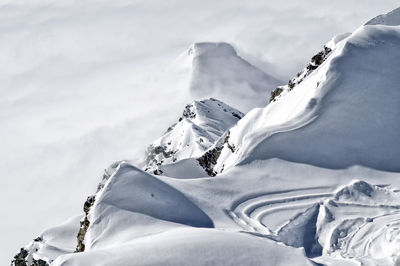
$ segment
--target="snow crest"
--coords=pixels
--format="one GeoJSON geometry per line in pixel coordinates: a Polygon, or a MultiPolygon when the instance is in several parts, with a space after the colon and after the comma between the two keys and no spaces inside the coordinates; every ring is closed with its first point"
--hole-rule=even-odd
{"type": "Polygon", "coordinates": [[[174,62],[181,71],[186,72],[190,75],[189,88],[192,96],[196,99],[203,99],[209,97],[217,98],[243,112],[247,112],[256,107],[265,107],[268,103],[268,98],[270,93],[281,81],[264,72],[258,68],[252,65],[238,55],[233,46],[227,43],[195,43],[183,54],[174,62]]]}

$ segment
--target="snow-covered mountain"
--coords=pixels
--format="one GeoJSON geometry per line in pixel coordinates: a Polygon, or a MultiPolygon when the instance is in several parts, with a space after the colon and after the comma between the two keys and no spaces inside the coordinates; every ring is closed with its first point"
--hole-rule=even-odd
{"type": "Polygon", "coordinates": [[[355,164],[387,171],[399,171],[400,141],[399,135],[400,127],[400,91],[397,86],[400,84],[399,65],[400,30],[398,26],[367,25],[361,27],[348,37],[336,39],[329,43],[320,54],[314,71],[310,71],[308,66],[299,76],[302,82],[292,82],[282,90],[282,96],[277,96],[275,102],[262,109],[256,109],[247,114],[237,125],[231,129],[229,143],[237,147],[234,153],[228,148],[223,149],[216,170],[225,169],[238,164],[246,164],[252,161],[278,158],[289,161],[309,164],[324,168],[341,169],[355,164]]]}
{"type": "MultiPolygon", "coordinates": [[[[125,161],[116,162],[106,170],[96,193],[88,198],[83,207],[83,214],[58,227],[46,231],[19,252],[14,261],[15,266],[26,262],[40,265],[184,265],[398,265],[400,261],[400,169],[398,161],[400,155],[400,28],[396,10],[386,15],[379,16],[350,34],[341,35],[332,39],[288,85],[279,87],[271,93],[271,102],[265,108],[256,108],[245,115],[215,99],[196,101],[186,107],[181,120],[150,146],[146,172],[125,161]],[[70,237],[74,228],[76,239],[70,237]]],[[[224,46],[223,53],[231,54],[230,46],[224,46]]]]}
{"type": "MultiPolygon", "coordinates": [[[[230,128],[239,120],[244,116],[244,114],[218,100],[211,98],[211,99],[196,101],[186,106],[181,117],[179,117],[178,122],[169,127],[162,137],[159,138],[148,147],[144,170],[155,174],[159,174],[177,177],[178,173],[174,172],[168,173],[168,165],[178,161],[190,158],[198,158],[208,149],[230,128]]],[[[204,170],[198,174],[204,175],[204,170]]]]}
{"type": "Polygon", "coordinates": [[[174,67],[181,73],[190,78],[188,82],[192,97],[200,100],[204,98],[211,97],[221,100],[229,105],[237,108],[244,113],[256,107],[264,107],[268,102],[270,92],[278,85],[282,84],[282,82],[249,63],[237,54],[233,46],[227,43],[208,43],[196,43],[190,46],[188,50],[177,58],[174,63],[174,67]]]}

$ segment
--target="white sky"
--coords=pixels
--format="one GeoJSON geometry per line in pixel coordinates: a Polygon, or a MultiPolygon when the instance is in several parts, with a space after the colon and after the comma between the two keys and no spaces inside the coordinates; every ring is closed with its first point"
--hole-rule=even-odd
{"type": "Polygon", "coordinates": [[[183,81],[166,73],[165,68],[193,42],[208,41],[223,41],[232,43],[243,57],[264,70],[286,80],[303,68],[311,56],[320,50],[323,44],[335,35],[353,30],[376,15],[390,11],[400,4],[395,0],[370,0],[246,1],[209,0],[195,1],[162,0],[64,1],[23,1],[7,0],[0,3],[0,170],[3,176],[0,180],[1,241],[0,264],[7,265],[15,253],[45,228],[63,221],[69,216],[80,213],[86,196],[93,192],[104,168],[114,161],[124,159],[137,160],[143,153],[145,147],[162,133],[179,116],[184,105],[190,98],[183,81]]]}

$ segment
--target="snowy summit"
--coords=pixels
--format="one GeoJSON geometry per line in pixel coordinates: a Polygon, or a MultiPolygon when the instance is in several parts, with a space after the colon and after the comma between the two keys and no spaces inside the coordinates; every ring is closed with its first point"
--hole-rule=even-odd
{"type": "Polygon", "coordinates": [[[117,161],[106,169],[94,193],[88,195],[82,210],[63,224],[46,230],[17,252],[11,265],[50,265],[54,266],[103,265],[362,265],[400,265],[400,9],[378,16],[353,32],[336,36],[312,56],[303,69],[285,85],[239,56],[231,44],[203,42],[194,44],[170,65],[189,79],[188,88],[194,101],[184,106],[182,113],[176,113],[176,121],[159,138],[149,144],[144,160],[139,166],[128,160],[117,161]]]}

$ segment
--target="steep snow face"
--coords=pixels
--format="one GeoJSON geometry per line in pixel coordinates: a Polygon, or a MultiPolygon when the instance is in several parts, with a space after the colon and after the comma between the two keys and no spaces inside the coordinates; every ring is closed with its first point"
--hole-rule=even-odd
{"type": "Polygon", "coordinates": [[[365,24],[366,25],[384,25],[395,26],[400,25],[400,8],[398,8],[386,14],[380,15],[374,18],[365,24]]]}
{"type": "Polygon", "coordinates": [[[105,184],[104,188],[96,196],[96,200],[89,214],[90,227],[85,236],[85,246],[89,249],[119,244],[133,238],[145,235],[151,233],[155,233],[154,229],[159,230],[165,230],[169,228],[183,226],[202,227],[213,228],[213,222],[206,214],[180,192],[164,182],[122,161],[114,173],[105,184]],[[141,224],[133,228],[131,224],[141,224]],[[105,217],[114,217],[111,219],[105,219],[105,217]]]}
{"type": "Polygon", "coordinates": [[[244,164],[255,160],[276,158],[334,169],[348,167],[352,165],[362,165],[377,169],[392,171],[400,171],[400,166],[397,159],[400,155],[400,107],[400,76],[397,72],[400,68],[400,27],[380,26],[365,26],[360,28],[350,36],[338,43],[332,54],[318,68],[301,83],[279,100],[262,109],[252,111],[241,120],[236,127],[232,128],[229,142],[237,148],[235,153],[226,148],[222,151],[217,169],[240,163],[244,164]]]}
{"type": "Polygon", "coordinates": [[[398,234],[397,225],[400,196],[395,186],[400,186],[399,174],[358,167],[338,170],[326,169],[274,159],[254,162],[247,165],[237,166],[231,170],[215,177],[186,180],[150,175],[126,163],[121,164],[99,193],[89,216],[91,223],[85,242],[87,249],[81,253],[73,253],[59,256],[52,265],[187,265],[190,258],[197,257],[193,265],[310,265],[307,257],[324,265],[333,260],[339,265],[344,265],[345,261],[361,262],[367,265],[394,265],[398,257],[398,234]],[[351,181],[355,176],[362,177],[367,181],[351,181]],[[383,184],[391,182],[395,187],[374,184],[383,184]],[[380,244],[388,250],[378,249],[380,244]]]}
{"type": "MultiPolygon", "coordinates": [[[[214,144],[217,139],[221,136],[240,119],[244,116],[241,112],[229,106],[218,100],[212,98],[207,100],[194,101],[192,104],[187,105],[177,123],[168,128],[167,132],[161,137],[149,146],[147,153],[146,165],[144,169],[149,172],[156,174],[161,174],[169,176],[177,176],[172,172],[168,171],[166,165],[189,158],[196,158],[200,156],[209,148],[214,144]]],[[[206,175],[204,171],[202,174],[206,175]]],[[[231,48],[229,45],[227,48],[231,48]]],[[[200,53],[203,51],[197,51],[200,53]]]]}
{"type": "Polygon", "coordinates": [[[189,87],[192,96],[196,99],[207,97],[212,97],[217,98],[228,104],[237,108],[243,112],[247,112],[251,109],[257,107],[264,107],[268,102],[268,98],[271,91],[282,82],[267,74],[249,63],[239,56],[233,47],[227,43],[195,43],[183,54],[177,59],[175,63],[178,69],[190,76],[189,87]]]}
{"type": "MultiPolygon", "coordinates": [[[[287,86],[284,93],[266,108],[253,111],[234,128],[221,135],[205,154],[215,150],[208,160],[223,172],[216,177],[185,180],[148,174],[125,162],[118,162],[106,170],[95,198],[88,198],[90,208],[85,203],[84,232],[82,242],[87,248],[83,253],[73,253],[73,242],[81,216],[74,219],[72,225],[68,224],[50,232],[50,237],[37,238],[15,257],[39,265],[56,259],[52,265],[187,265],[188,261],[195,265],[310,265],[309,259],[322,264],[342,265],[349,263],[368,265],[398,265],[400,261],[399,189],[400,180],[395,161],[398,155],[399,101],[396,73],[399,68],[398,62],[399,28],[395,27],[369,25],[356,31],[353,35],[337,37],[330,51],[324,48],[294,87],[287,86]],[[366,181],[348,182],[354,178],[361,178],[366,181]],[[229,171],[222,171],[232,165],[229,171]]],[[[189,173],[192,157],[175,162],[174,169],[189,173]]],[[[189,105],[183,115],[188,118],[195,119],[194,105],[189,105]]],[[[224,48],[227,55],[233,53],[230,49],[224,48]]],[[[212,133],[214,126],[207,129],[212,133]]]]}
{"type": "Polygon", "coordinates": [[[159,82],[158,75],[170,60],[184,51],[191,43],[201,41],[226,41],[234,44],[240,55],[266,70],[271,68],[286,77],[302,66],[307,58],[334,33],[346,31],[398,4],[398,0],[369,0],[361,9],[359,0],[314,1],[263,1],[211,0],[196,1],[174,0],[122,0],[104,1],[2,0],[0,4],[1,21],[0,40],[1,76],[0,171],[9,175],[1,181],[0,202],[7,202],[13,197],[12,204],[2,204],[0,212],[9,214],[2,217],[1,236],[10,240],[3,241],[0,256],[1,265],[5,265],[22,243],[35,236],[36,232],[80,211],[83,200],[96,185],[102,168],[114,161],[128,158],[138,162],[151,142],[176,119],[176,114],[191,98],[182,96],[185,90],[176,85],[180,81],[171,76],[169,88],[163,79],[159,82]],[[29,221],[22,219],[16,220],[22,209],[29,221]],[[25,207],[34,197],[35,203],[25,207]]]}

